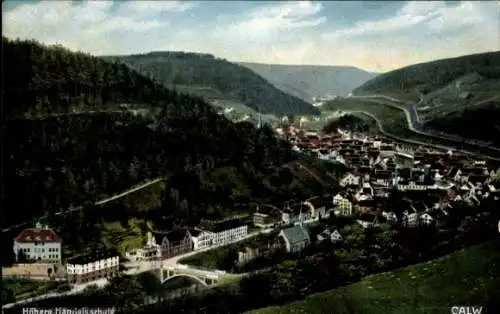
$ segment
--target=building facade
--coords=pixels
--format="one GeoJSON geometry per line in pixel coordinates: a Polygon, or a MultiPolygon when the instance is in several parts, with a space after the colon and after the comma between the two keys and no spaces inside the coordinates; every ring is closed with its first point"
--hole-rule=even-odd
{"type": "Polygon", "coordinates": [[[253,216],[253,222],[255,226],[262,228],[268,228],[280,223],[282,219],[282,215],[281,211],[277,207],[270,205],[259,205],[257,209],[253,216]]]}
{"type": "Polygon", "coordinates": [[[302,225],[298,225],[290,228],[284,229],[278,234],[277,241],[279,243],[285,248],[287,252],[292,253],[300,252],[310,244],[311,240],[308,232],[302,225]]]}
{"type": "Polygon", "coordinates": [[[165,232],[155,232],[154,235],[156,243],[160,245],[161,259],[166,259],[193,251],[194,247],[193,241],[190,233],[188,229],[183,228],[165,232]]]}
{"type": "Polygon", "coordinates": [[[48,263],[61,264],[62,253],[61,248],[62,242],[53,229],[51,229],[47,226],[42,226],[41,224],[37,224],[35,228],[24,229],[14,240],[13,248],[17,262],[32,261],[43,263],[48,263]]]}
{"type": "Polygon", "coordinates": [[[79,257],[69,260],[66,266],[68,277],[68,282],[71,284],[79,284],[92,282],[104,278],[111,278],[117,276],[119,273],[119,256],[114,254],[104,253],[95,253],[92,255],[79,257]]]}

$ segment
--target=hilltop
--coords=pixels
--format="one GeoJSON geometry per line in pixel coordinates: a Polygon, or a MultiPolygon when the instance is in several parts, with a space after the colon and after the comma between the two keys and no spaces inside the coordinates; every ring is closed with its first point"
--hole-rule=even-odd
{"type": "Polygon", "coordinates": [[[103,60],[122,62],[131,68],[147,76],[155,79],[168,87],[201,96],[207,100],[217,100],[221,102],[229,101],[238,102],[258,112],[279,115],[316,114],[320,112],[310,104],[305,101],[280,90],[261,77],[245,67],[207,54],[180,52],[152,52],[144,54],[121,56],[103,56],[103,60]]]}
{"type": "Polygon", "coordinates": [[[353,89],[378,75],[355,67],[341,66],[292,65],[249,63],[243,62],[239,64],[248,68],[266,79],[277,87],[284,91],[307,101],[312,101],[314,97],[341,96],[347,96],[353,89]]]}
{"type": "Polygon", "coordinates": [[[354,90],[357,95],[368,95],[381,94],[415,102],[420,101],[417,108],[421,121],[429,127],[446,132],[457,134],[467,138],[474,138],[499,143],[500,133],[499,116],[500,102],[500,52],[488,52],[435,61],[413,65],[385,73],[372,79],[354,90]]]}
{"type": "MultiPolygon", "coordinates": [[[[458,79],[463,78],[473,74],[477,77],[481,77],[486,81],[500,79],[500,52],[489,52],[484,53],[469,55],[417,64],[405,67],[382,74],[364,83],[353,91],[356,94],[408,94],[417,95],[421,94],[426,95],[433,93],[458,79]]],[[[496,86],[491,86],[490,90],[494,90],[496,86]]],[[[472,82],[478,82],[475,78],[472,82]]],[[[477,92],[484,92],[481,89],[477,92]]]]}
{"type": "MultiPolygon", "coordinates": [[[[217,113],[214,108],[201,99],[170,90],[120,63],[111,63],[88,54],[72,52],[60,46],[45,46],[33,41],[13,41],[3,37],[5,82],[3,108],[6,119],[4,148],[7,157],[3,175],[9,184],[5,186],[5,211],[10,213],[2,221],[4,228],[46,214],[49,222],[64,239],[65,251],[80,251],[88,247],[84,243],[113,242],[112,238],[126,230],[146,230],[145,218],[155,225],[164,216],[174,216],[184,223],[193,223],[208,214],[223,217],[231,215],[237,203],[247,204],[253,201],[265,200],[280,202],[289,199],[291,190],[300,198],[310,197],[313,185],[299,181],[282,165],[293,161],[296,157],[288,143],[277,138],[272,129],[267,126],[257,129],[250,122],[233,123],[217,113]],[[153,181],[158,178],[164,178],[157,185],[106,205],[106,210],[92,209],[92,203],[127,190],[141,183],[153,181]],[[58,216],[54,215],[78,204],[84,207],[70,215],[58,216]],[[145,114],[122,109],[125,105],[132,106],[145,114]],[[109,237],[106,242],[100,236],[109,237]]],[[[3,233],[10,239],[16,235],[3,233]]],[[[141,243],[132,239],[129,243],[141,243]]]]}

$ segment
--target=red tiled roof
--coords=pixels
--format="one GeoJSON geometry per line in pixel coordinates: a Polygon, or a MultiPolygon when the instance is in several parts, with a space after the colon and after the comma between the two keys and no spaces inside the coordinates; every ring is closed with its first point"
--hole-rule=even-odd
{"type": "Polygon", "coordinates": [[[20,242],[38,242],[36,243],[45,242],[59,242],[61,241],[55,232],[51,229],[28,228],[23,230],[15,239],[15,241],[20,242]]]}

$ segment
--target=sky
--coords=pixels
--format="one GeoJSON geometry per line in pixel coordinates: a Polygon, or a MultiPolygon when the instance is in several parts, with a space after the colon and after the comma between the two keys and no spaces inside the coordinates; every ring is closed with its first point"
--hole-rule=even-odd
{"type": "Polygon", "coordinates": [[[355,66],[370,71],[383,72],[412,64],[461,55],[500,50],[500,1],[393,1],[389,2],[377,1],[327,1],[323,2],[311,1],[278,2],[268,1],[93,1],[21,1],[5,0],[2,5],[3,35],[10,38],[35,39],[46,44],[60,44],[70,49],[101,55],[146,53],[152,51],[187,51],[207,53],[232,61],[286,64],[303,64],[355,66]]]}

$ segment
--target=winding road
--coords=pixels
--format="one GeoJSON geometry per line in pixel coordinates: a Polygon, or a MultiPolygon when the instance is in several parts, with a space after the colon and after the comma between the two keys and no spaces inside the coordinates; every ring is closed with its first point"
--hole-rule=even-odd
{"type": "Polygon", "coordinates": [[[453,150],[464,154],[480,156],[485,157],[492,159],[496,161],[500,161],[500,158],[497,158],[489,156],[483,156],[476,152],[472,152],[442,145],[425,142],[417,141],[399,137],[386,132],[383,127],[382,123],[376,116],[369,112],[360,110],[342,110],[343,112],[354,113],[359,113],[367,116],[371,118],[376,121],[378,127],[381,134],[386,137],[394,140],[400,142],[431,147],[444,150],[453,150]]]}
{"type": "MultiPolygon", "coordinates": [[[[364,95],[360,96],[352,95],[348,98],[369,99],[373,102],[395,108],[401,110],[405,113],[409,130],[415,133],[422,135],[436,138],[455,142],[461,144],[463,143],[500,152],[500,149],[468,139],[463,138],[459,136],[447,134],[435,131],[428,131],[423,129],[423,125],[420,120],[417,110],[418,105],[423,101],[422,99],[417,103],[411,102],[407,102],[384,95],[364,95]],[[379,99],[384,99],[393,102],[392,104],[379,99]]],[[[500,96],[495,96],[469,106],[475,106],[500,98],[500,96]]],[[[480,155],[480,154],[462,150],[456,150],[458,151],[470,154],[480,155]]],[[[489,157],[496,160],[500,160],[499,159],[488,156],[489,157]]],[[[446,147],[449,149],[455,149],[451,147],[446,147]]],[[[433,146],[442,146],[433,144],[433,146]]]]}

